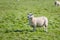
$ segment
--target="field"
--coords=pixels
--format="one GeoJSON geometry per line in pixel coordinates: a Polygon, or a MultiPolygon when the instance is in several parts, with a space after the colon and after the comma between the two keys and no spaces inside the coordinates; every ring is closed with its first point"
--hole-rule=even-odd
{"type": "Polygon", "coordinates": [[[59,6],[55,6],[54,4],[54,0],[0,0],[0,40],[60,40],[60,7],[59,6]],[[30,13],[31,12],[36,16],[45,16],[49,19],[48,32],[44,32],[44,31],[43,27],[39,28],[37,27],[35,32],[32,32],[32,29],[34,29],[27,24],[29,23],[27,18],[27,14],[30,13]]]}

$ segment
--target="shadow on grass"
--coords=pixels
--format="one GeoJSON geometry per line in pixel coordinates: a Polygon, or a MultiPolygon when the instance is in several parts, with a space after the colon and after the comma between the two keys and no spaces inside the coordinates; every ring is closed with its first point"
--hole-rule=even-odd
{"type": "Polygon", "coordinates": [[[14,32],[35,32],[33,30],[29,30],[25,29],[27,30],[6,30],[5,33],[14,32]]]}
{"type": "Polygon", "coordinates": [[[26,33],[26,34],[30,32],[46,32],[43,30],[38,30],[40,31],[36,30],[36,31],[25,29],[27,30],[6,30],[5,33],[14,32],[26,33]]]}

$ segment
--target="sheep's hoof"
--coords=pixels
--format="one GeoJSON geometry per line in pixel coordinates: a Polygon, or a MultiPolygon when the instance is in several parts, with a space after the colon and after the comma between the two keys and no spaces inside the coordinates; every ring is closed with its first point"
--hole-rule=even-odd
{"type": "Polygon", "coordinates": [[[33,30],[29,31],[32,32],[33,32],[33,30]]]}
{"type": "Polygon", "coordinates": [[[45,31],[43,32],[47,32],[49,31],[45,31]]]}

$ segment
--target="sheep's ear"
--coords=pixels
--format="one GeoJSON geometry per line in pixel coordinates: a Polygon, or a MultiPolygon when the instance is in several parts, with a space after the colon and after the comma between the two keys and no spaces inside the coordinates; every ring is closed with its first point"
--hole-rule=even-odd
{"type": "Polygon", "coordinates": [[[30,15],[33,15],[31,12],[30,15]]]}
{"type": "Polygon", "coordinates": [[[31,17],[33,14],[30,14],[31,17]]]}
{"type": "Polygon", "coordinates": [[[30,15],[34,15],[31,13],[27,14],[30,15]]]}

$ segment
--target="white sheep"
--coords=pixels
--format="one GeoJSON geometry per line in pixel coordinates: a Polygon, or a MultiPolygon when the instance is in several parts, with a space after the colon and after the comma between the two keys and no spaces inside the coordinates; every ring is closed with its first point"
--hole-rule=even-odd
{"type": "Polygon", "coordinates": [[[60,6],[60,1],[58,1],[56,0],[55,3],[56,6],[60,6]]]}
{"type": "Polygon", "coordinates": [[[44,31],[46,31],[47,32],[48,20],[47,18],[43,16],[41,17],[34,17],[34,14],[33,16],[30,12],[30,14],[28,14],[28,18],[30,26],[31,26],[33,27],[33,31],[37,30],[36,29],[36,27],[44,27],[44,31]]]}

